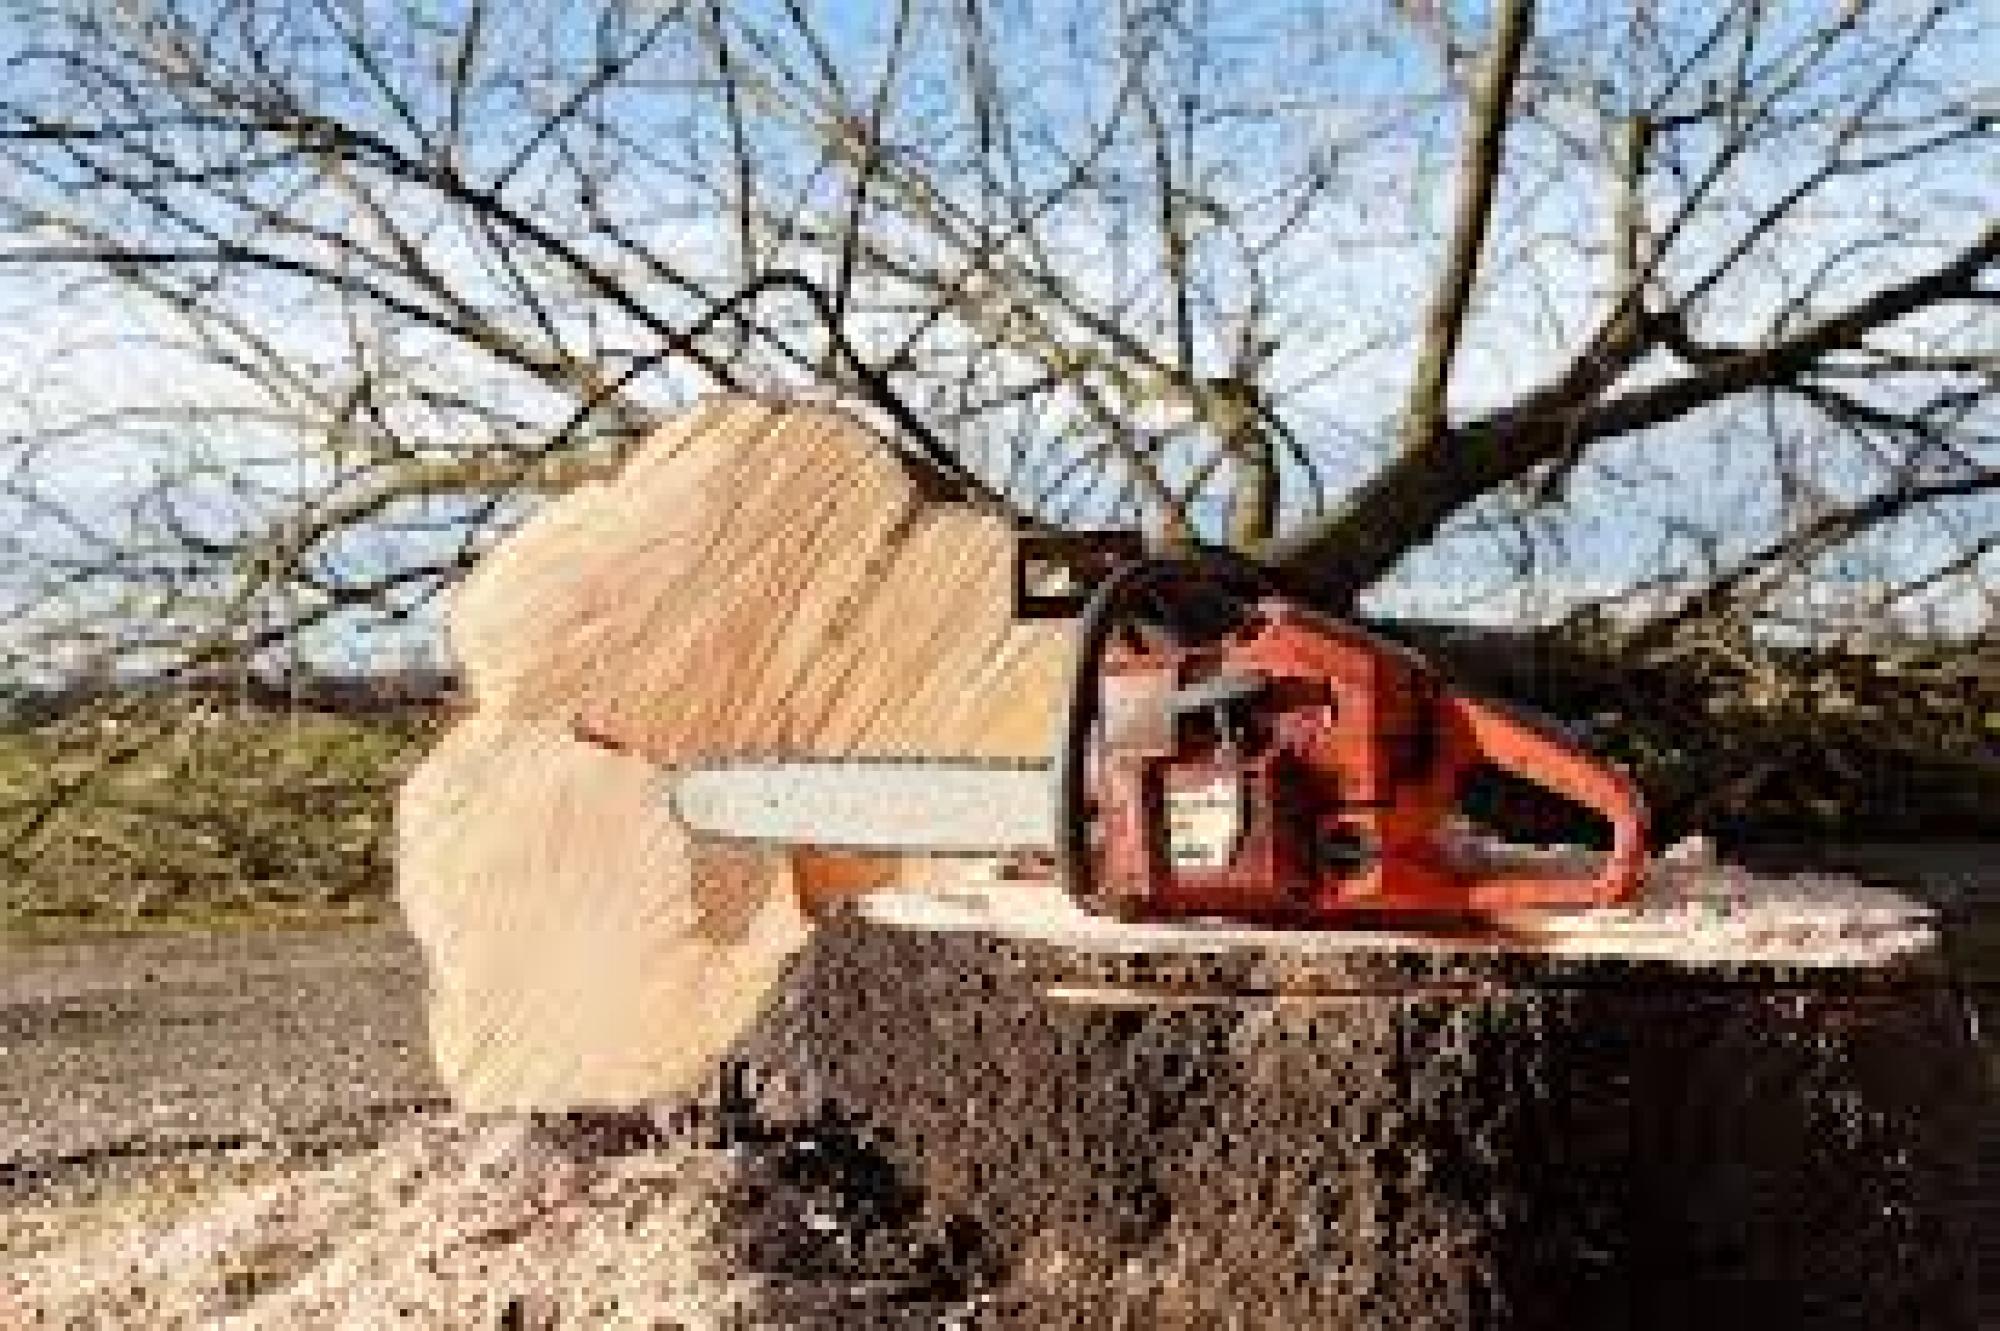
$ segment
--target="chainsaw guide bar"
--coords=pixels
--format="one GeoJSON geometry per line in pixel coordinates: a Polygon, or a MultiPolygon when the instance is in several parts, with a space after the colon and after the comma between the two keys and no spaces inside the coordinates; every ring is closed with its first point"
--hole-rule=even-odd
{"type": "Polygon", "coordinates": [[[1050,764],[1040,759],[895,757],[792,757],[775,759],[736,759],[681,769],[669,777],[667,800],[681,821],[701,836],[738,843],[876,854],[987,857],[1050,850],[1055,840],[1050,764]]]}

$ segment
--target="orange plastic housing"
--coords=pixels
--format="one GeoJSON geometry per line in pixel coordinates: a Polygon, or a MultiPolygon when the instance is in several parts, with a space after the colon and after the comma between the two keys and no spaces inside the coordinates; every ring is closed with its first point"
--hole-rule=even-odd
{"type": "Polygon", "coordinates": [[[1107,651],[1101,688],[1103,722],[1090,767],[1097,891],[1109,909],[1129,918],[1215,916],[1297,923],[1351,920],[1356,913],[1483,915],[1537,908],[1602,906],[1629,900],[1641,886],[1646,856],[1646,814],[1633,782],[1542,723],[1452,691],[1421,658],[1401,646],[1278,598],[1259,602],[1241,629],[1219,642],[1184,650],[1120,641],[1107,651]],[[1486,763],[1594,811],[1611,824],[1614,846],[1593,873],[1463,863],[1447,834],[1465,779],[1486,763]],[[1224,674],[1258,682],[1255,694],[1216,707],[1175,710],[1162,701],[1224,674]]]}

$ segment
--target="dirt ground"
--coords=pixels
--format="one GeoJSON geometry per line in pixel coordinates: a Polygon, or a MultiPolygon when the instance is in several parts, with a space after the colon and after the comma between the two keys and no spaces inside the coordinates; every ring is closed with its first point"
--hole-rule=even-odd
{"type": "Polygon", "coordinates": [[[423,1023],[423,972],[417,949],[398,928],[374,926],[12,945],[0,956],[0,1240],[17,1254],[117,1212],[123,1203],[163,1204],[223,1180],[252,1176],[372,1145],[399,1120],[443,1106],[442,1092],[429,1069],[423,1023]]]}
{"type": "Polygon", "coordinates": [[[0,950],[0,1328],[376,1327],[737,1326],[742,1284],[709,1242],[731,1166],[729,1153],[662,1130],[648,1114],[474,1116],[450,1108],[428,1066],[423,1021],[424,968],[414,943],[392,926],[23,945],[0,950]]]}

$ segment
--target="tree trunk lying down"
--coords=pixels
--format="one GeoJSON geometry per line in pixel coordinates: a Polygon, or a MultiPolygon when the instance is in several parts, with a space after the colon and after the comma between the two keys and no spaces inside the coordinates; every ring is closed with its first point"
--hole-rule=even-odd
{"type": "Polygon", "coordinates": [[[1976,1137],[1985,1085],[1963,1007],[1929,952],[1832,966],[1766,956],[1647,959],[1644,948],[1559,956],[1441,941],[1234,932],[1193,937],[1156,927],[1037,928],[948,899],[894,896],[853,904],[820,930],[739,1052],[752,1070],[761,1123],[828,1123],[867,1168],[819,1178],[837,1197],[778,1242],[768,1216],[739,1233],[749,1265],[792,1277],[831,1325],[890,1325],[910,1286],[867,1282],[865,1243],[828,1256],[843,1224],[918,1223],[947,1238],[924,1249],[975,1303],[980,1324],[1065,1327],[1974,1327],[1976,1137]],[[846,1276],[846,1303],[825,1292],[846,1276]]]}

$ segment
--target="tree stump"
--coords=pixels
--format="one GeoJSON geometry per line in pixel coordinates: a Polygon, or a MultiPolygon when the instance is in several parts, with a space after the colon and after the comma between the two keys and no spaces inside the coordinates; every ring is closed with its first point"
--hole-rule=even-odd
{"type": "MultiPolygon", "coordinates": [[[[1037,922],[994,889],[984,897],[885,896],[850,904],[821,927],[738,1052],[752,1071],[762,1123],[830,1124],[867,1159],[874,1218],[927,1226],[929,1263],[958,1262],[954,1296],[983,1325],[1074,1327],[1974,1327],[1975,1140],[1988,1091],[1962,1001],[1926,949],[1830,965],[1771,947],[1732,958],[1622,943],[1548,951],[1534,942],[1037,922]]],[[[890,1326],[922,1296],[853,1268],[840,1299],[810,1225],[783,1251],[745,1248],[745,1262],[821,1292],[787,1309],[787,1322],[890,1326]]]]}

